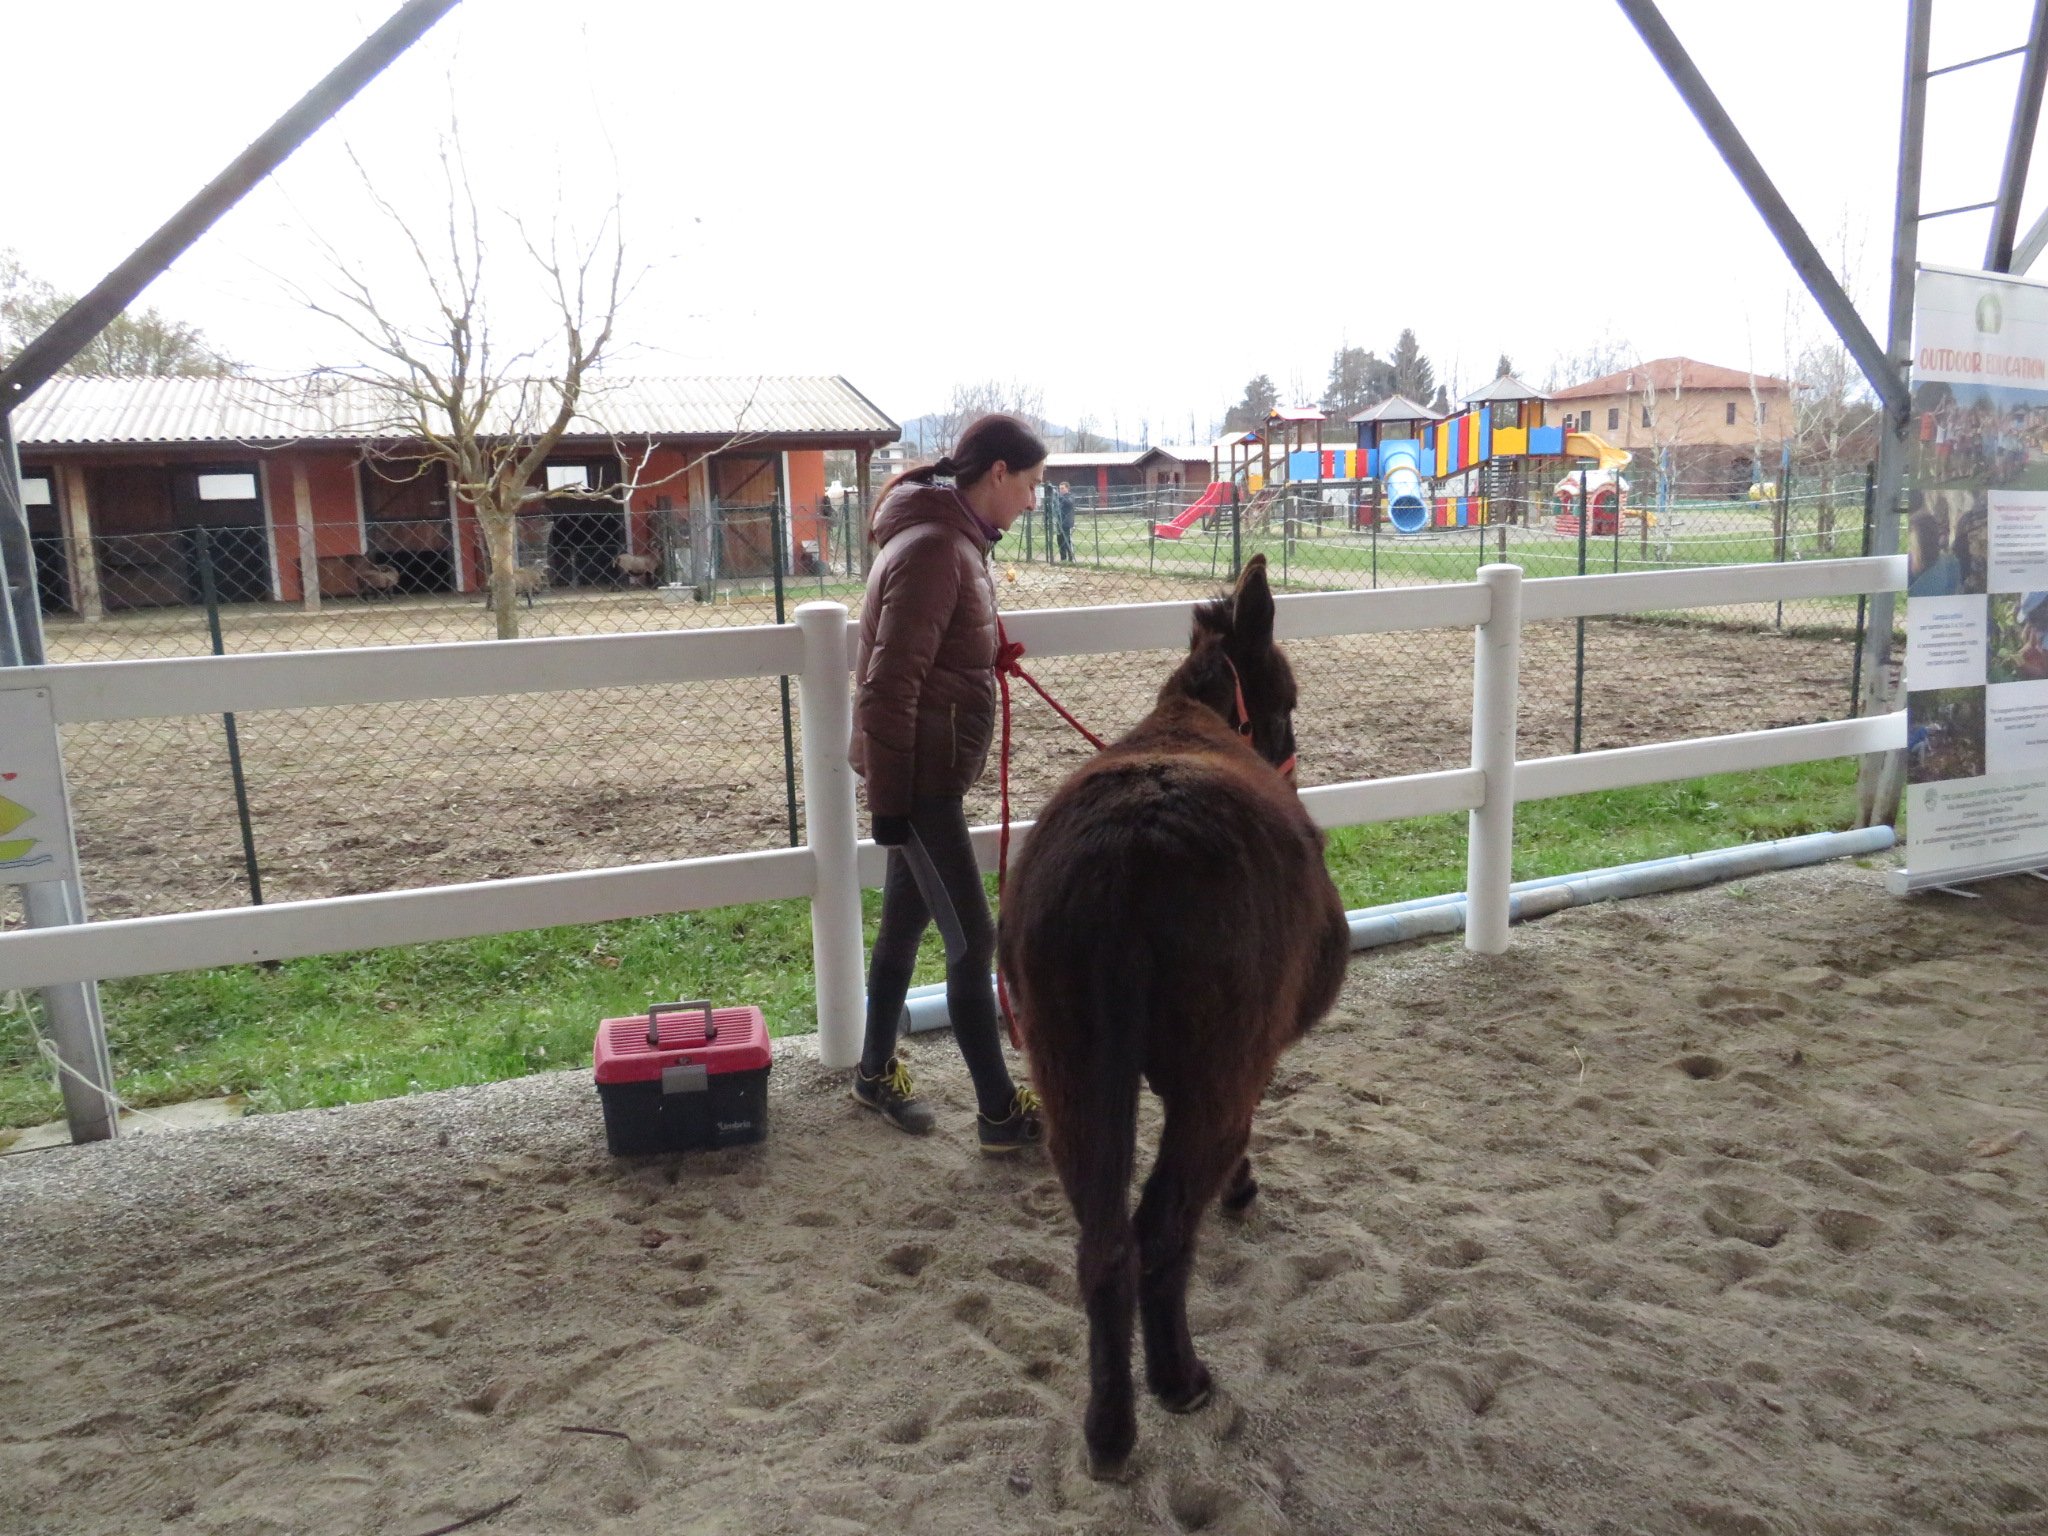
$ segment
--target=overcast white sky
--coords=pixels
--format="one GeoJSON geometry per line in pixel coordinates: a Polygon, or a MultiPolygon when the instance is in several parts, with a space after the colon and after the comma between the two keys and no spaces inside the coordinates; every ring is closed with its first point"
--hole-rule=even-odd
{"type": "MultiPolygon", "coordinates": [[[[320,281],[308,234],[330,241],[375,279],[398,281],[392,237],[360,204],[344,141],[394,199],[432,213],[431,151],[456,102],[479,194],[492,205],[584,217],[622,188],[631,258],[652,269],[624,323],[632,372],[844,373],[898,420],[941,405],[955,381],[994,377],[1039,383],[1050,415],[1170,440],[1209,426],[1257,371],[1314,397],[1340,341],[1386,350],[1408,324],[1446,377],[1476,388],[1503,349],[1539,385],[1555,357],[1617,335],[1644,357],[1678,353],[1774,372],[1784,364],[1790,268],[1631,28],[1610,0],[1468,0],[1417,6],[1308,0],[1269,10],[1240,6],[766,3],[701,8],[627,0],[467,0],[155,285],[147,299],[258,366],[282,370],[347,359],[347,345],[293,306],[276,273],[320,281]]],[[[0,236],[33,270],[74,291],[93,283],[394,8],[358,0],[280,5],[274,0],[74,0],[9,8],[7,194],[0,236]]],[[[1665,0],[1665,13],[1817,241],[1861,245],[1858,299],[1880,336],[1903,57],[1904,0],[1665,0]]],[[[1924,207],[1993,196],[2017,72],[2016,59],[1932,82],[1924,207]]],[[[1943,0],[1935,8],[1935,65],[2023,42],[2027,0],[1943,0]]],[[[1923,260],[1978,265],[1988,214],[1928,224],[1923,260]]],[[[2048,203],[2045,166],[2023,217],[2048,203]]]]}

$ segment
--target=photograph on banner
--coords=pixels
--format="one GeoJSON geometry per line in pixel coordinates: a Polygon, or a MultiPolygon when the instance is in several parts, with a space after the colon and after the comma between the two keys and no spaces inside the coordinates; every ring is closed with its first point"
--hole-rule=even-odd
{"type": "Polygon", "coordinates": [[[1920,690],[1909,693],[1907,709],[1907,782],[1915,784],[1979,777],[1985,773],[1986,688],[1979,687],[1920,690]]]}
{"type": "Polygon", "coordinates": [[[2048,679],[2048,590],[1994,594],[1987,599],[1987,679],[1992,685],[2048,679]]]}

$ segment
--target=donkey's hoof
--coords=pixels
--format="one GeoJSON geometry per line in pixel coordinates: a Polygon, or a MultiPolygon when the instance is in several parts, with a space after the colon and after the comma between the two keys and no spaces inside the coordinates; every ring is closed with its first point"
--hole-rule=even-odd
{"type": "Polygon", "coordinates": [[[1249,1179],[1227,1192],[1220,1203],[1221,1210],[1228,1215],[1240,1216],[1246,1213],[1260,1192],[1260,1186],[1255,1179],[1249,1179]]]}
{"type": "Polygon", "coordinates": [[[1154,1396],[1166,1411],[1177,1414],[1191,1414],[1206,1406],[1213,1394],[1213,1381],[1206,1367],[1197,1362],[1189,1382],[1183,1387],[1173,1390],[1154,1387],[1154,1396]]]}
{"type": "Polygon", "coordinates": [[[1097,1480],[1120,1481],[1125,1477],[1127,1464],[1136,1441],[1137,1429],[1133,1407],[1127,1392],[1115,1406],[1100,1409],[1093,1403],[1084,1420],[1083,1429],[1089,1475],[1097,1480]]]}
{"type": "Polygon", "coordinates": [[[1088,1476],[1097,1481],[1119,1483],[1127,1482],[1131,1474],[1129,1450],[1115,1454],[1098,1454],[1091,1448],[1087,1455],[1088,1476]]]}

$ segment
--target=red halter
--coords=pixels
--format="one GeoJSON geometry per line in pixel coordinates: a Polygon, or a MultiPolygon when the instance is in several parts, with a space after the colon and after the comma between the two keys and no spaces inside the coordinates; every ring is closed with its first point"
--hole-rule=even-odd
{"type": "MultiPolygon", "coordinates": [[[[1249,747],[1252,743],[1253,725],[1245,698],[1240,674],[1226,653],[1223,658],[1232,673],[1235,697],[1233,728],[1249,747]]],[[[1275,766],[1277,771],[1284,776],[1291,775],[1296,767],[1298,754],[1291,754],[1285,761],[1275,766]]]]}

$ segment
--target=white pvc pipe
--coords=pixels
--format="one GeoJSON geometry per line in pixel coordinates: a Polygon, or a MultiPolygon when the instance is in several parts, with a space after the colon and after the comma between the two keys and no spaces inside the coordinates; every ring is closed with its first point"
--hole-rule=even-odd
{"type": "Polygon", "coordinates": [[[848,758],[852,730],[848,614],[843,604],[811,601],[797,607],[794,618],[804,640],[800,692],[807,839],[813,856],[816,882],[812,900],[813,949],[820,1056],[826,1068],[848,1068],[858,1063],[862,1042],[864,1015],[863,937],[854,777],[848,758]]]}
{"type": "Polygon", "coordinates": [[[1470,912],[1466,928],[1466,948],[1477,953],[1501,954],[1508,946],[1514,826],[1516,752],[1521,624],[1521,569],[1509,564],[1490,564],[1479,569],[1478,580],[1491,594],[1488,619],[1476,628],[1471,765],[1485,777],[1484,801],[1468,813],[1468,860],[1467,887],[1470,912]]]}
{"type": "MultiPolygon", "coordinates": [[[[1687,888],[1759,873],[1881,852],[1895,845],[1896,835],[1891,827],[1879,826],[1846,832],[1814,834],[1626,864],[1602,870],[1521,881],[1511,887],[1509,906],[1512,921],[1525,921],[1571,907],[1618,898],[1687,888]]],[[[1455,892],[1348,912],[1354,952],[1419,938],[1455,934],[1466,927],[1466,894],[1455,892]]],[[[913,988],[906,1001],[907,1028],[915,1032],[948,1026],[943,983],[913,988]]]]}

